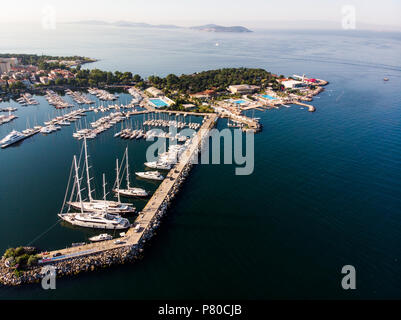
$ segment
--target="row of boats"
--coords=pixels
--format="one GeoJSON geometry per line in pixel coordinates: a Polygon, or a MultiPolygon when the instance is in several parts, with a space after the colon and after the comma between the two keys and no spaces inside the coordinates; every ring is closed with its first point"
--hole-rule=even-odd
{"type": "Polygon", "coordinates": [[[90,139],[94,139],[99,134],[109,129],[117,123],[123,121],[127,116],[120,112],[115,112],[103,117],[102,117],[95,121],[90,123],[91,129],[87,128],[81,129],[73,133],[73,137],[79,140],[83,138],[90,139]]]}
{"type": "Polygon", "coordinates": [[[97,96],[100,100],[107,101],[113,101],[117,99],[119,97],[106,91],[101,89],[95,88],[89,88],[88,91],[91,94],[97,96]]]}
{"type": "Polygon", "coordinates": [[[52,90],[48,90],[46,91],[46,95],[45,97],[49,104],[54,106],[57,109],[62,109],[67,108],[74,107],[74,105],[66,101],[60,96],[52,90]]]}
{"type": "Polygon", "coordinates": [[[17,102],[23,106],[33,105],[37,105],[39,104],[37,100],[29,93],[25,93],[21,95],[21,97],[16,100],[17,102]]]}
{"type": "Polygon", "coordinates": [[[135,87],[132,87],[128,89],[128,91],[132,97],[131,105],[136,105],[140,104],[143,100],[143,96],[142,95],[135,87]]]}
{"type": "Polygon", "coordinates": [[[183,144],[184,145],[174,144],[170,145],[167,151],[159,155],[156,161],[146,162],[143,164],[147,167],[151,169],[164,170],[170,170],[174,165],[180,161],[182,155],[189,145],[190,143],[190,139],[183,144]]]}
{"type": "MultiPolygon", "coordinates": [[[[105,176],[103,173],[103,199],[94,199],[93,195],[92,180],[90,176],[88,158],[88,153],[86,139],[84,139],[83,149],[84,155],[83,174],[79,170],[77,156],[74,156],[66,193],[61,211],[58,215],[61,219],[73,225],[90,228],[101,229],[112,229],[116,230],[129,228],[131,225],[128,219],[122,217],[121,215],[129,213],[135,213],[136,210],[131,203],[125,203],[121,202],[121,197],[131,198],[146,197],[149,195],[147,191],[141,188],[131,186],[128,153],[127,147],[121,162],[116,158],[116,179],[112,191],[117,198],[117,201],[107,200],[106,183],[105,176]],[[86,186],[84,189],[82,181],[86,176],[86,186]],[[126,180],[125,188],[122,185],[124,175],[126,180]],[[84,199],[83,191],[87,190],[87,198],[84,199]],[[73,180],[71,191],[70,193],[71,180],[73,180]],[[69,200],[66,199],[70,192],[69,200]]],[[[155,180],[163,180],[164,178],[158,171],[151,172],[135,172],[138,177],[155,180]]]]}
{"type": "Polygon", "coordinates": [[[45,126],[41,127],[40,128],[40,132],[46,134],[48,134],[56,131],[61,129],[61,126],[67,126],[71,125],[71,123],[76,121],[80,119],[84,116],[86,116],[86,112],[90,111],[88,110],[90,109],[79,108],[81,109],[74,110],[70,112],[63,115],[58,116],[54,118],[44,122],[45,126]]]}
{"type": "Polygon", "coordinates": [[[9,112],[10,113],[6,116],[7,115],[0,115],[0,125],[10,122],[15,119],[18,118],[18,117],[14,115],[9,112]]]}
{"type": "Polygon", "coordinates": [[[17,108],[11,107],[12,106],[5,108],[0,108],[0,112],[9,112],[7,113],[17,111],[17,108]]]}
{"type": "Polygon", "coordinates": [[[173,136],[173,134],[169,132],[164,132],[156,129],[152,129],[147,131],[144,129],[135,129],[127,128],[115,133],[114,137],[116,138],[118,137],[122,139],[129,139],[131,140],[136,139],[140,139],[142,138],[146,140],[147,139],[159,138],[172,139],[178,140],[180,142],[184,142],[189,138],[178,133],[173,136]]]}
{"type": "Polygon", "coordinates": [[[66,88],[65,93],[71,96],[76,103],[81,104],[92,104],[95,102],[90,99],[86,97],[86,96],[79,92],[75,92],[69,89],[67,89],[66,88]]]}
{"type": "Polygon", "coordinates": [[[49,134],[56,131],[60,130],[62,126],[66,126],[79,119],[89,110],[84,108],[72,111],[61,116],[58,116],[48,121],[44,121],[45,126],[36,125],[32,128],[28,128],[20,132],[16,130],[12,130],[9,134],[0,141],[0,147],[5,148],[17,143],[30,137],[38,133],[49,134]]]}
{"type": "Polygon", "coordinates": [[[158,127],[175,127],[179,129],[182,129],[188,126],[190,128],[196,130],[202,125],[198,123],[193,123],[191,122],[187,123],[184,121],[178,121],[177,119],[173,120],[168,119],[167,117],[163,119],[164,118],[156,118],[156,114],[148,114],[148,118],[143,122],[144,125],[158,127]]]}
{"type": "Polygon", "coordinates": [[[120,104],[122,105],[114,104],[116,105],[100,106],[98,107],[93,110],[95,113],[101,112],[103,113],[114,109],[115,110],[132,109],[134,108],[134,105],[131,104],[125,105],[120,104]]]}

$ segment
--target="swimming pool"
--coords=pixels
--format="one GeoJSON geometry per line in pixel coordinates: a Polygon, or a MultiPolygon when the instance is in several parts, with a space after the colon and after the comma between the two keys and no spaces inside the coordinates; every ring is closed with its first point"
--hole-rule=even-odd
{"type": "Polygon", "coordinates": [[[260,95],[264,98],[266,98],[270,100],[275,100],[278,99],[269,95],[260,95]]]}
{"type": "Polygon", "coordinates": [[[237,101],[232,101],[237,104],[243,104],[247,102],[244,100],[235,100],[237,101]]]}
{"type": "Polygon", "coordinates": [[[149,99],[150,102],[156,107],[163,107],[168,106],[168,104],[162,100],[160,99],[149,99]]]}

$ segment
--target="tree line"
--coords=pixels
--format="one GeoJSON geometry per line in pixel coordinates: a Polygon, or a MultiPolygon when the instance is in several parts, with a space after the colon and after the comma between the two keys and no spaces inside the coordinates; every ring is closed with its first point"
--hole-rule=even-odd
{"type": "Polygon", "coordinates": [[[243,68],[226,68],[222,69],[212,70],[186,75],[184,74],[180,76],[170,74],[164,78],[153,76],[148,77],[148,83],[160,89],[171,91],[177,91],[183,94],[188,94],[200,92],[213,88],[217,91],[224,91],[231,85],[245,84],[256,85],[263,87],[267,86],[269,82],[274,81],[275,77],[269,72],[263,69],[243,68]]]}

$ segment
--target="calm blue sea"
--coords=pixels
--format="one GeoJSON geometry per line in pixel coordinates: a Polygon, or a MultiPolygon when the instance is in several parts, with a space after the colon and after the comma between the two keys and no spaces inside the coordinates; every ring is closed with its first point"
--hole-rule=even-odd
{"type": "MultiPolygon", "coordinates": [[[[144,76],[189,73],[223,67],[261,67],[278,74],[302,74],[331,81],[325,91],[312,102],[318,110],[312,114],[297,106],[256,113],[265,127],[263,132],[255,136],[255,170],[251,176],[235,176],[235,165],[199,165],[194,168],[158,233],[139,262],[73,278],[57,280],[57,290],[45,291],[38,285],[15,288],[0,287],[0,298],[71,299],[163,299],[192,298],[299,299],[322,298],[326,299],[401,298],[401,57],[401,34],[354,31],[258,31],[251,34],[220,34],[181,30],[113,28],[59,24],[56,30],[43,30],[35,26],[28,28],[20,26],[0,30],[0,52],[29,53],[56,55],[82,55],[100,59],[86,67],[133,72],[144,76]],[[357,273],[357,291],[344,291],[341,287],[341,267],[349,264],[355,266],[357,273]]],[[[38,135],[16,147],[0,151],[0,250],[32,242],[43,249],[60,248],[85,239],[94,232],[55,224],[63,199],[73,154],[79,153],[81,143],[72,138],[73,126],[49,136],[38,135]]],[[[147,142],[114,140],[112,129],[89,143],[97,187],[100,192],[101,174],[105,171],[108,181],[113,182],[115,158],[121,157],[128,143],[132,170],[142,170],[147,142]]],[[[36,97],[41,105],[24,108],[14,102],[0,103],[0,107],[17,106],[18,120],[0,127],[1,138],[14,128],[24,129],[27,123],[42,122],[56,113],[43,97],[36,97]]],[[[139,181],[142,186],[154,191],[158,185],[139,181]]],[[[124,103],[131,98],[123,93],[119,99],[124,103]]],[[[144,207],[145,201],[134,201],[138,208],[144,207]]],[[[226,120],[220,120],[217,127],[225,128],[226,120]]],[[[86,121],[102,115],[91,114],[86,121]]],[[[141,122],[143,117],[139,116],[134,121],[141,122]]]]}

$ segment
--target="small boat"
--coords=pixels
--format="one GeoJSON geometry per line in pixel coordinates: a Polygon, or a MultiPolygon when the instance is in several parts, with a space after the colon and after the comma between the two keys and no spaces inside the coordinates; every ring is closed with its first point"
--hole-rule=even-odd
{"type": "Polygon", "coordinates": [[[383,80],[385,81],[389,81],[389,78],[385,77],[383,80]]]}
{"type": "Polygon", "coordinates": [[[137,172],[135,173],[138,177],[146,179],[155,180],[160,181],[164,179],[164,177],[157,171],[150,171],[146,172],[137,172]]]}
{"type": "Polygon", "coordinates": [[[72,242],[71,247],[77,247],[82,246],[86,244],[85,242],[81,242],[77,243],[73,243],[72,242]]]}
{"type": "Polygon", "coordinates": [[[169,170],[171,169],[171,165],[169,163],[157,161],[153,161],[155,162],[146,162],[143,164],[149,168],[154,169],[165,170],[169,170]]]}
{"type": "Polygon", "coordinates": [[[137,224],[134,229],[136,233],[139,233],[141,229],[141,228],[140,224],[137,224]]]}
{"type": "Polygon", "coordinates": [[[53,132],[54,131],[52,127],[48,126],[42,128],[41,127],[40,132],[44,134],[49,134],[53,132]]]}
{"type": "Polygon", "coordinates": [[[106,234],[100,234],[100,235],[89,238],[90,241],[94,242],[98,242],[103,241],[111,240],[114,238],[110,235],[105,233],[106,234]]]}
{"type": "MultiPolygon", "coordinates": [[[[130,186],[130,181],[128,154],[128,148],[126,148],[125,155],[126,161],[125,168],[126,174],[127,188],[125,189],[121,188],[120,181],[120,172],[119,168],[118,159],[116,161],[116,180],[115,184],[116,188],[113,188],[113,191],[119,199],[120,196],[127,197],[147,197],[149,193],[145,190],[141,188],[137,188],[133,187],[130,186]]],[[[124,171],[123,174],[124,176],[124,171]]]]}

